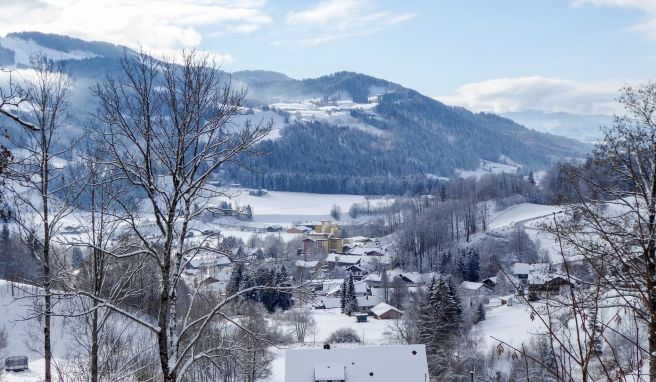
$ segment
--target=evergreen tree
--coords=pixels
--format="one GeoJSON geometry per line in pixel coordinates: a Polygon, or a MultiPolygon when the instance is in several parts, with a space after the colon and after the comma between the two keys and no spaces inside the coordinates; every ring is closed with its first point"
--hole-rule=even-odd
{"type": "Polygon", "coordinates": [[[463,249],[458,251],[458,258],[456,267],[459,276],[465,281],[478,282],[480,278],[480,255],[476,249],[468,248],[470,249],[463,249]]]}
{"type": "Polygon", "coordinates": [[[275,269],[269,269],[261,268],[260,272],[258,272],[257,282],[257,286],[270,287],[259,290],[257,300],[261,302],[269,313],[275,312],[278,302],[278,295],[277,291],[268,288],[275,286],[277,281],[277,275],[275,269]]]}
{"type": "Polygon", "coordinates": [[[452,278],[450,277],[446,281],[447,289],[447,298],[446,305],[448,309],[448,318],[452,325],[454,330],[460,331],[462,324],[462,309],[460,296],[458,295],[456,286],[452,278]]]}
{"type": "Polygon", "coordinates": [[[350,316],[357,311],[358,307],[357,302],[357,298],[356,294],[352,275],[349,275],[345,280],[344,304],[343,313],[350,316]]]}
{"type": "Polygon", "coordinates": [[[478,251],[473,249],[468,253],[467,262],[467,274],[466,281],[478,282],[480,279],[480,257],[478,251]]]}
{"type": "Polygon", "coordinates": [[[340,288],[340,304],[341,312],[344,313],[345,311],[346,304],[347,286],[348,283],[347,278],[345,278],[340,288]]]}
{"type": "Polygon", "coordinates": [[[419,313],[418,326],[419,340],[426,345],[430,373],[437,377],[442,376],[447,369],[453,357],[461,331],[462,324],[462,311],[459,298],[454,285],[451,279],[441,278],[428,284],[426,296],[419,313]]]}
{"type": "MultiPolygon", "coordinates": [[[[276,307],[284,311],[290,309],[293,303],[291,293],[286,291],[276,291],[276,307]]],[[[283,266],[281,266],[280,270],[277,274],[276,281],[276,286],[281,287],[286,286],[288,281],[288,274],[286,268],[283,266]]]]}
{"type": "Polygon", "coordinates": [[[244,270],[243,263],[239,262],[234,264],[232,270],[230,278],[226,286],[226,294],[228,297],[237,294],[243,287],[243,276],[244,270]]]}
{"type": "Polygon", "coordinates": [[[385,303],[389,303],[389,281],[388,277],[387,272],[384,268],[381,274],[381,287],[383,291],[383,295],[384,301],[385,303]]]}

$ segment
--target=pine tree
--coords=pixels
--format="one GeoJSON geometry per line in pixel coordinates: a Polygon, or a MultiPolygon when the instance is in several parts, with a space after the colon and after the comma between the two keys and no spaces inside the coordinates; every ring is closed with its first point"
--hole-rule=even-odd
{"type": "Polygon", "coordinates": [[[462,322],[462,311],[461,300],[457,292],[457,289],[452,278],[449,277],[446,282],[447,288],[447,293],[446,304],[448,311],[448,318],[452,325],[455,330],[460,331],[462,322]]]}
{"type": "Polygon", "coordinates": [[[341,313],[345,313],[347,289],[347,285],[348,283],[347,278],[345,278],[341,286],[340,291],[340,301],[341,313]]]}
{"type": "Polygon", "coordinates": [[[477,282],[480,280],[480,257],[478,251],[474,249],[469,251],[467,258],[467,274],[466,281],[477,282]]]}
{"type": "Polygon", "coordinates": [[[387,272],[384,268],[381,274],[381,287],[383,291],[384,302],[389,304],[389,281],[388,277],[387,272]]]}
{"type": "MultiPolygon", "coordinates": [[[[290,292],[284,291],[276,291],[276,307],[284,311],[289,309],[292,305],[292,297],[290,292]]],[[[288,274],[286,268],[283,266],[281,266],[280,270],[277,274],[276,279],[276,286],[279,287],[286,285],[288,278],[288,274]]]]}
{"type": "Polygon", "coordinates": [[[343,313],[351,316],[355,312],[357,312],[358,307],[357,302],[357,298],[356,294],[352,275],[350,275],[345,279],[344,296],[344,304],[343,313]]]}
{"type": "Polygon", "coordinates": [[[233,266],[230,278],[226,287],[226,294],[228,297],[237,294],[243,287],[243,274],[244,270],[243,265],[240,261],[233,266]]]}
{"type": "Polygon", "coordinates": [[[443,278],[429,284],[424,303],[420,309],[418,329],[420,343],[425,343],[430,373],[435,376],[439,376],[444,372],[449,361],[450,351],[452,348],[450,339],[453,335],[449,321],[449,310],[447,305],[448,297],[448,286],[443,278]]]}

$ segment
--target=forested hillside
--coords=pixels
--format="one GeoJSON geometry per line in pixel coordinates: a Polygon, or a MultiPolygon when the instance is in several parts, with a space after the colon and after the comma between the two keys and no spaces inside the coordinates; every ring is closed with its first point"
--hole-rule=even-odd
{"type": "Polygon", "coordinates": [[[427,192],[436,184],[435,177],[454,177],[458,169],[469,170],[478,168],[482,160],[518,164],[526,171],[545,168],[558,159],[583,156],[588,146],[572,140],[530,130],[507,119],[491,114],[475,114],[463,108],[451,107],[416,92],[385,81],[354,73],[342,72],[312,80],[259,83],[254,86],[252,97],[273,93],[272,89],[289,98],[303,93],[316,95],[324,89],[323,97],[363,99],[371,89],[386,89],[375,108],[365,110],[353,109],[349,114],[359,122],[373,127],[383,133],[375,134],[352,127],[324,122],[298,120],[282,129],[280,139],[264,141],[258,148],[266,154],[257,158],[251,165],[260,172],[248,173],[235,168],[228,172],[231,178],[250,186],[281,190],[334,193],[379,194],[384,193],[427,192]]]}
{"type": "MultiPolygon", "coordinates": [[[[547,168],[556,160],[583,157],[589,149],[587,145],[571,140],[530,130],[507,119],[491,114],[476,114],[459,107],[451,107],[398,84],[359,73],[340,72],[312,79],[296,80],[276,72],[256,70],[222,74],[232,81],[233,89],[247,89],[246,105],[237,124],[265,122],[275,116],[274,134],[254,148],[264,154],[246,163],[248,168],[233,166],[214,176],[217,180],[276,190],[328,193],[379,194],[416,194],[432,191],[440,177],[452,178],[462,171],[475,171],[485,162],[511,166],[510,171],[526,174],[530,171],[547,168]]],[[[29,59],[29,50],[47,46],[47,56],[61,61],[74,80],[74,89],[70,97],[68,145],[88,130],[88,119],[97,107],[88,90],[108,75],[121,75],[121,58],[136,54],[132,50],[102,42],[89,42],[64,36],[27,32],[11,34],[0,40],[0,61],[21,69],[29,59]]]]}

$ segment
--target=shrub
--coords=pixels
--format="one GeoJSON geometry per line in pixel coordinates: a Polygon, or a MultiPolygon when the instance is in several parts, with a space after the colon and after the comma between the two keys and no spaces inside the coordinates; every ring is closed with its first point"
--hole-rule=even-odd
{"type": "Polygon", "coordinates": [[[360,343],[361,339],[360,338],[354,329],[350,328],[342,328],[333,332],[329,337],[327,341],[329,343],[360,343]]]}

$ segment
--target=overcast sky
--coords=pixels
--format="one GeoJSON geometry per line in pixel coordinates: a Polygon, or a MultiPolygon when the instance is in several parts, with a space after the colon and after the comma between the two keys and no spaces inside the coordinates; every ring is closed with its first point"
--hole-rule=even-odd
{"type": "Polygon", "coordinates": [[[342,70],[356,71],[384,78],[418,90],[427,95],[476,110],[503,112],[531,109],[585,113],[607,113],[614,110],[613,99],[619,86],[653,77],[656,60],[656,0],[358,0],[288,1],[244,0],[0,0],[0,34],[28,30],[65,34],[86,39],[108,41],[134,47],[140,45],[153,52],[164,53],[194,46],[209,51],[222,59],[226,70],[259,69],[275,70],[296,78],[314,77],[342,70]]]}

